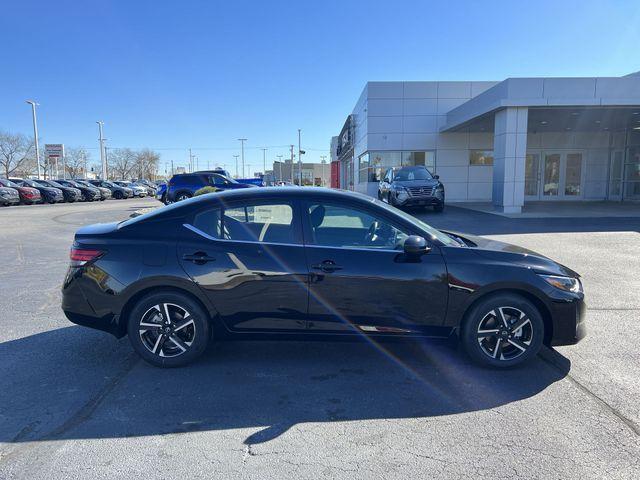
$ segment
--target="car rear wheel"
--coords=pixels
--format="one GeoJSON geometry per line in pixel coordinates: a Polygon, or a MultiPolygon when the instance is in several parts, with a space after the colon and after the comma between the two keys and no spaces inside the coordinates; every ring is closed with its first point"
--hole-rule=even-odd
{"type": "Polygon", "coordinates": [[[144,297],[136,305],[129,316],[128,333],[131,344],[138,354],[147,362],[158,367],[179,367],[187,365],[203,354],[207,347],[210,337],[210,326],[206,313],[198,303],[186,295],[176,292],[157,292],[144,297]]]}
{"type": "Polygon", "coordinates": [[[191,198],[191,194],[190,194],[186,192],[180,192],[180,193],[176,195],[176,201],[180,201],[185,200],[189,198],[191,198]]]}
{"type": "Polygon", "coordinates": [[[463,347],[473,360],[482,365],[500,368],[511,367],[522,363],[534,357],[539,351],[542,345],[544,336],[544,324],[541,314],[533,304],[521,296],[513,294],[501,294],[490,297],[476,305],[467,315],[462,329],[461,336],[463,347]]]}
{"type": "Polygon", "coordinates": [[[114,197],[112,198],[118,199],[118,200],[123,198],[123,193],[120,191],[115,191],[112,196],[114,197]]]}

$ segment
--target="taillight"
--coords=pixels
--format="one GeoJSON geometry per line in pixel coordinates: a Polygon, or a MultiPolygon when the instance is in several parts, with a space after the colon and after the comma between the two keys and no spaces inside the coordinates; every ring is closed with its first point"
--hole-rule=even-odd
{"type": "Polygon", "coordinates": [[[102,256],[104,252],[100,250],[88,249],[83,249],[72,247],[70,251],[70,259],[72,263],[77,266],[81,266],[86,264],[88,262],[96,260],[102,256]]]}

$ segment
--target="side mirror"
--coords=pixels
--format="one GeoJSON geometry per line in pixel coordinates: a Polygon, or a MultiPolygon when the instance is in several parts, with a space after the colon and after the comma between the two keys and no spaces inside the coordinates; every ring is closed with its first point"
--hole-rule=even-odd
{"type": "Polygon", "coordinates": [[[433,175],[433,178],[437,180],[440,178],[439,175],[433,175]]]}
{"type": "Polygon", "coordinates": [[[411,235],[405,239],[403,246],[404,252],[408,255],[415,256],[419,256],[428,253],[430,249],[425,238],[415,235],[411,235]]]}

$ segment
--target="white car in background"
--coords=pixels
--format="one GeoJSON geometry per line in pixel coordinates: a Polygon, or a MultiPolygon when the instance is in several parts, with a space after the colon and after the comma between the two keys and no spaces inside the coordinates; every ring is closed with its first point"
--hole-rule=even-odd
{"type": "Polygon", "coordinates": [[[133,196],[136,197],[142,198],[147,196],[148,192],[147,188],[145,186],[139,185],[129,181],[114,181],[112,182],[122,187],[128,188],[133,191],[133,196]]]}

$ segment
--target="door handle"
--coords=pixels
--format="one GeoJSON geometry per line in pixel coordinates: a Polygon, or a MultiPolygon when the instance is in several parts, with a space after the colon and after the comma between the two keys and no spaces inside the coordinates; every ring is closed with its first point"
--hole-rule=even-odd
{"type": "Polygon", "coordinates": [[[184,254],[182,257],[183,260],[188,261],[201,265],[211,261],[215,261],[217,258],[209,256],[204,252],[197,252],[193,254],[184,254]]]}
{"type": "Polygon", "coordinates": [[[330,273],[342,269],[342,267],[336,264],[334,261],[330,260],[326,260],[322,262],[321,263],[312,265],[312,269],[320,270],[326,273],[330,273]]]}

